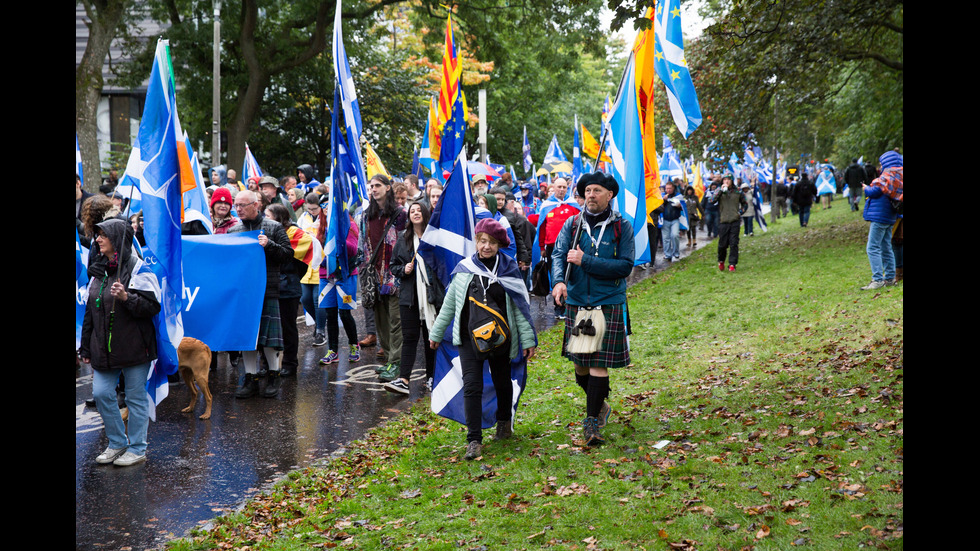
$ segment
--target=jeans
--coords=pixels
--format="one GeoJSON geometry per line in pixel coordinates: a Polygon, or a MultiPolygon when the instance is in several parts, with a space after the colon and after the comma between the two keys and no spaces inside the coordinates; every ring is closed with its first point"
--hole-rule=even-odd
{"type": "Polygon", "coordinates": [[[745,235],[753,235],[753,217],[743,217],[742,219],[744,227],[744,231],[745,235]]]}
{"type": "Polygon", "coordinates": [[[661,230],[663,239],[664,259],[679,258],[679,219],[675,220],[664,220],[661,230]]]}
{"type": "Polygon", "coordinates": [[[145,454],[147,446],[146,440],[149,418],[149,396],[146,389],[146,384],[151,364],[147,362],[136,366],[118,369],[93,369],[93,393],[99,413],[102,417],[108,442],[108,447],[115,449],[127,449],[137,455],[145,454]],[[121,372],[125,376],[125,401],[129,414],[128,421],[124,423],[118,405],[116,388],[121,372]]]}
{"type": "Polygon", "coordinates": [[[799,215],[800,223],[801,227],[808,225],[810,215],[811,205],[805,205],[807,206],[799,205],[799,215]]]}
{"type": "Polygon", "coordinates": [[[325,327],[326,321],[325,311],[317,306],[319,294],[319,284],[301,284],[302,294],[301,303],[305,311],[313,317],[315,321],[315,330],[318,332],[323,332],[325,327]]]}
{"type": "Polygon", "coordinates": [[[875,222],[871,222],[869,231],[866,251],[869,259],[873,281],[890,280],[894,279],[896,263],[891,241],[891,235],[892,225],[875,222]]]}
{"type": "MultiPolygon", "coordinates": [[[[484,361],[475,355],[472,345],[465,342],[458,349],[463,378],[464,411],[467,428],[467,442],[482,442],[484,373],[483,368],[484,361]]],[[[498,423],[510,423],[513,400],[513,391],[509,353],[510,349],[510,340],[500,348],[504,351],[488,359],[491,377],[496,395],[497,401],[496,419],[498,423]]]]}
{"type": "Polygon", "coordinates": [[[719,214],[717,210],[706,210],[704,219],[707,230],[708,237],[714,236],[718,236],[718,220],[719,214]]]}

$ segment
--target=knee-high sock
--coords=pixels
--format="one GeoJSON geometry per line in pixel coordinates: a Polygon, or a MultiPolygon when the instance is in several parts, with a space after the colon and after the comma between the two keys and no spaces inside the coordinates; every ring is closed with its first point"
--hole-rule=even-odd
{"type": "Polygon", "coordinates": [[[609,377],[589,376],[588,386],[586,390],[587,402],[587,417],[598,417],[604,402],[609,393],[609,377]]]}

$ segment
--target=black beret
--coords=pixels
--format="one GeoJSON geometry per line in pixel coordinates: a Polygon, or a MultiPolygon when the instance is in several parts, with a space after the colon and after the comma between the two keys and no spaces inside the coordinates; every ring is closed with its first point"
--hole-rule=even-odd
{"type": "Polygon", "coordinates": [[[590,185],[599,185],[613,192],[614,197],[618,194],[619,188],[618,183],[614,177],[600,172],[596,172],[581,176],[576,187],[578,194],[584,198],[586,187],[590,185]]]}

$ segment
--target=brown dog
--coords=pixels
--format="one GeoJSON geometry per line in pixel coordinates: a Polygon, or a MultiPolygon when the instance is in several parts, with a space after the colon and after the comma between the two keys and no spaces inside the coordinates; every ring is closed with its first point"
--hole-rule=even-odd
{"type": "Polygon", "coordinates": [[[205,412],[200,417],[203,421],[211,417],[212,397],[208,384],[211,359],[211,350],[206,344],[199,340],[188,337],[184,337],[177,349],[179,365],[179,374],[192,393],[192,398],[189,406],[181,410],[185,413],[193,411],[197,401],[199,387],[204,396],[206,405],[205,412]]]}

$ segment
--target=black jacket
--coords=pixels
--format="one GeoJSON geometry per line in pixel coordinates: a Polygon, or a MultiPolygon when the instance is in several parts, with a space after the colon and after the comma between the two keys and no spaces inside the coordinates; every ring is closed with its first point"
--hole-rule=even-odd
{"type": "MultiPolygon", "coordinates": [[[[406,241],[405,237],[411,235],[413,228],[409,226],[399,234],[393,248],[391,261],[389,267],[392,274],[399,283],[399,305],[418,308],[417,299],[417,285],[419,281],[418,268],[418,260],[415,256],[414,244],[406,241]],[[415,258],[416,262],[410,275],[405,273],[405,266],[415,258]]],[[[441,285],[433,267],[426,265],[426,274],[431,284],[441,285]]]]}
{"type": "Polygon", "coordinates": [[[155,275],[134,277],[134,273],[141,261],[132,255],[133,232],[130,224],[118,219],[109,219],[97,225],[109,237],[114,249],[119,252],[116,263],[110,263],[110,259],[98,252],[93,251],[88,270],[90,279],[89,291],[83,323],[79,355],[84,359],[89,359],[94,370],[115,369],[135,366],[157,359],[156,334],[153,318],[161,309],[158,297],[155,275]],[[111,286],[117,280],[127,287],[128,298],[124,301],[117,301],[110,293],[111,286]]]}
{"type": "Polygon", "coordinates": [[[281,224],[262,215],[258,219],[250,220],[241,219],[236,225],[229,229],[227,233],[233,233],[263,230],[269,241],[264,249],[266,264],[266,285],[265,298],[280,298],[280,266],[293,258],[293,250],[286,232],[281,224]]]}

